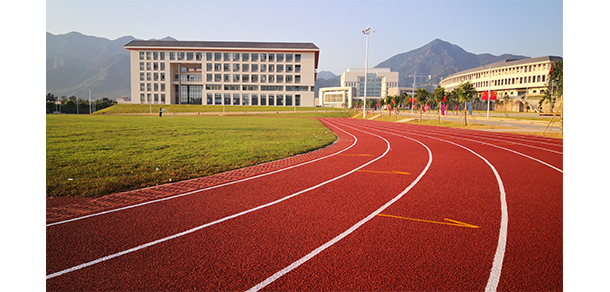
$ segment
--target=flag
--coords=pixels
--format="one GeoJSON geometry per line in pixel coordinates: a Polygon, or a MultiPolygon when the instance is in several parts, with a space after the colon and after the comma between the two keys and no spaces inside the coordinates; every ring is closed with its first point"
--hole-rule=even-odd
{"type": "Polygon", "coordinates": [[[408,103],[412,103],[412,98],[409,98],[408,101],[408,103]]]}
{"type": "Polygon", "coordinates": [[[488,100],[488,93],[489,92],[486,91],[482,92],[482,100],[488,100]]]}
{"type": "Polygon", "coordinates": [[[441,104],[441,112],[444,117],[445,115],[445,104],[441,104]]]}
{"type": "Polygon", "coordinates": [[[497,92],[491,92],[491,100],[497,100],[497,92]]]}
{"type": "Polygon", "coordinates": [[[472,116],[472,109],[471,102],[469,102],[467,103],[469,112],[472,116]]]}
{"type": "Polygon", "coordinates": [[[422,105],[422,109],[425,114],[426,111],[426,106],[424,105],[422,105]]]}
{"type": "Polygon", "coordinates": [[[395,104],[393,98],[391,101],[391,104],[395,104]]]}
{"type": "Polygon", "coordinates": [[[447,96],[445,95],[443,100],[442,101],[442,102],[446,102],[447,96]]]}

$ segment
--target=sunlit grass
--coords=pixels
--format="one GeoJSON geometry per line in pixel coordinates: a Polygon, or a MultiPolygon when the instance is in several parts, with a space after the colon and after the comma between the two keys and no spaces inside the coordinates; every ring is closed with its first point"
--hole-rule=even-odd
{"type": "Polygon", "coordinates": [[[47,155],[47,196],[97,196],[149,186],[209,175],[266,162],[314,150],[332,143],[337,137],[316,119],[300,119],[244,117],[165,116],[161,119],[157,116],[59,115],[47,115],[46,151],[47,155]]]}

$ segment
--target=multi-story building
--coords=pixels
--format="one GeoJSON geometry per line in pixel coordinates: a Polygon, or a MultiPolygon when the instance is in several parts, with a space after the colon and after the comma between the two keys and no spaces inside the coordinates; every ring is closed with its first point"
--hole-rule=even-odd
{"type": "Polygon", "coordinates": [[[146,104],[179,104],[279,106],[314,106],[314,86],[319,56],[319,48],[312,43],[237,42],[179,41],[146,41],[136,40],[124,45],[130,51],[131,65],[131,103],[146,104]]]}
{"type": "Polygon", "coordinates": [[[451,91],[459,86],[463,82],[469,81],[477,90],[480,96],[487,91],[496,92],[499,100],[507,96],[509,100],[513,102],[516,107],[511,110],[523,111],[523,105],[538,108],[538,101],[547,89],[549,72],[554,62],[559,60],[563,60],[562,57],[550,56],[543,57],[531,58],[516,60],[509,59],[472,69],[459,72],[449,76],[440,82],[440,86],[444,87],[446,91],[451,91]]]}
{"type": "MultiPolygon", "coordinates": [[[[354,100],[360,100],[364,98],[364,87],[365,69],[354,68],[350,68],[342,74],[341,79],[340,87],[321,88],[319,91],[319,105],[323,107],[352,107],[354,100]]],[[[386,97],[389,93],[391,89],[398,87],[399,77],[399,72],[391,72],[389,68],[369,68],[367,73],[368,77],[367,82],[367,99],[373,99],[378,100],[386,97]]]]}
{"type": "MultiPolygon", "coordinates": [[[[385,98],[388,94],[388,89],[391,88],[398,87],[399,77],[399,72],[391,72],[389,68],[369,68],[367,73],[368,77],[367,82],[367,98],[376,99],[385,98]]],[[[365,69],[355,68],[350,68],[341,75],[341,87],[351,87],[355,89],[354,98],[359,99],[364,98],[364,87],[365,69]]]]}

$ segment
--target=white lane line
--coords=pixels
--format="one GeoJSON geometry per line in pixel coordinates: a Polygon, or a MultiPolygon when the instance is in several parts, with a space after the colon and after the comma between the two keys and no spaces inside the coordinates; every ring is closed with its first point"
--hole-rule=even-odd
{"type": "MultiPolygon", "coordinates": [[[[95,260],[72,267],[46,276],[46,280],[59,276],[97,264],[117,257],[143,249],[157,244],[189,234],[213,225],[241,216],[282,202],[289,199],[337,180],[355,172],[384,157],[390,150],[390,145],[388,141],[382,138],[387,144],[387,148],[384,153],[380,156],[352,170],[334,178],[326,181],[314,186],[292,194],[272,202],[238,213],[198,226],[180,233],[179,233],[144,244],[130,249],[106,256],[95,260]]],[[[337,128],[352,136],[357,140],[357,137],[338,127],[337,128]]]]}
{"type": "MultiPolygon", "coordinates": [[[[308,254],[279,271],[246,291],[250,292],[258,291],[270,284],[289,272],[303,264],[318,254],[336,243],[347,236],[382,212],[391,205],[402,197],[418,183],[429,168],[432,162],[432,154],[430,150],[426,145],[419,141],[411,138],[405,137],[418,143],[425,147],[428,150],[429,160],[424,170],[419,175],[408,187],[395,197],[366,217],[345,231],[329,241],[315,249],[308,254]]],[[[351,127],[341,123],[341,125],[366,133],[382,138],[389,144],[389,142],[384,138],[380,136],[351,127]]]]}
{"type": "MultiPolygon", "coordinates": [[[[461,137],[457,136],[450,136],[455,138],[469,141],[479,143],[490,146],[510,152],[514,153],[532,160],[547,166],[559,172],[563,173],[563,170],[543,161],[533,157],[517,151],[496,145],[493,144],[461,137]]],[[[421,136],[439,140],[449,142],[449,141],[434,137],[429,135],[423,134],[418,134],[422,131],[412,130],[404,131],[403,129],[393,128],[391,129],[403,133],[409,133],[409,134],[421,136]]],[[[361,126],[365,128],[374,129],[380,131],[378,127],[371,127],[361,126]]]]}
{"type": "MultiPolygon", "coordinates": [[[[312,163],[337,155],[353,147],[357,143],[357,139],[352,135],[355,140],[349,147],[335,153],[325,156],[316,159],[266,173],[242,179],[205,188],[159,199],[149,201],[119,208],[96,213],[83,216],[47,224],[46,227],[62,224],[84,219],[116,212],[151,204],[174,199],[196,193],[206,191],[231,185],[255,179],[274,174],[312,163]]],[[[346,133],[348,133],[340,128],[336,128],[346,133]]]]}
{"type": "MultiPolygon", "coordinates": [[[[495,253],[492,267],[485,290],[486,291],[496,291],[500,279],[507,239],[508,221],[508,211],[506,199],[506,195],[502,180],[499,174],[493,165],[481,155],[466,147],[460,144],[430,136],[428,137],[431,138],[458,146],[472,153],[484,161],[492,170],[496,178],[500,192],[501,208],[501,217],[500,228],[497,247],[495,253]]],[[[408,137],[389,132],[387,132],[377,129],[377,131],[407,138],[408,137]]],[[[365,126],[360,126],[365,128],[365,126]]]]}

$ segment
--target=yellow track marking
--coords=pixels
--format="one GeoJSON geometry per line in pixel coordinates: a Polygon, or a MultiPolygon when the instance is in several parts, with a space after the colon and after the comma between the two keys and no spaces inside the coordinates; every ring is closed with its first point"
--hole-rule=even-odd
{"type": "Polygon", "coordinates": [[[380,214],[376,215],[379,216],[394,218],[408,220],[423,222],[430,223],[448,225],[461,227],[476,228],[480,228],[477,226],[450,219],[444,218],[444,220],[454,223],[441,222],[428,220],[412,218],[403,217],[390,215],[380,214]]]}
{"type": "Polygon", "coordinates": [[[395,174],[404,174],[408,175],[411,174],[406,172],[392,171],[382,171],[364,170],[357,170],[357,172],[363,172],[378,173],[395,174]]]}

